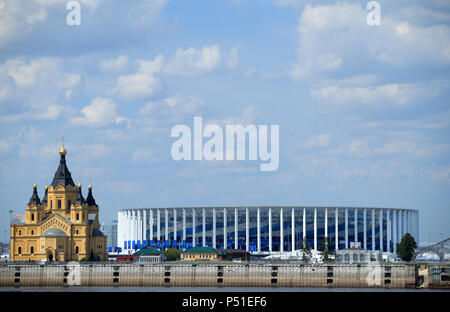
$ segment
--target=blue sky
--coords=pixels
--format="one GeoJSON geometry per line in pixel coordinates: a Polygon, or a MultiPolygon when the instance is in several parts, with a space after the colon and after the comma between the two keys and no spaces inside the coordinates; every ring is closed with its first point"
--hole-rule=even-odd
{"type": "Polygon", "coordinates": [[[450,143],[449,139],[450,119],[449,85],[450,61],[450,4],[443,0],[419,1],[381,1],[381,26],[369,26],[366,21],[368,1],[236,0],[188,1],[175,0],[131,1],[81,0],[81,26],[66,25],[66,0],[0,0],[0,195],[2,199],[0,225],[1,234],[8,229],[8,209],[22,214],[36,182],[42,199],[45,184],[51,182],[59,160],[58,150],[64,135],[69,168],[75,181],[87,186],[92,180],[94,195],[101,211],[100,220],[106,222],[116,218],[119,208],[227,205],[325,205],[411,208],[420,210],[421,241],[450,236],[450,143]],[[178,124],[193,125],[193,116],[201,116],[207,122],[223,125],[230,123],[280,125],[280,162],[278,170],[264,173],[259,170],[260,161],[174,161],[170,155],[172,127],[178,124]]]}

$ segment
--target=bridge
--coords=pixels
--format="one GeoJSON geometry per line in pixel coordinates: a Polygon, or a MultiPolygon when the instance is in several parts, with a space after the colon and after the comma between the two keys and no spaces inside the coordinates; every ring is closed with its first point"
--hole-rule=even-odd
{"type": "Polygon", "coordinates": [[[427,253],[431,253],[435,254],[439,257],[441,262],[444,262],[445,258],[445,254],[450,254],[450,237],[442,241],[429,246],[417,248],[415,253],[414,256],[414,261],[415,259],[416,261],[419,256],[427,253]]]}

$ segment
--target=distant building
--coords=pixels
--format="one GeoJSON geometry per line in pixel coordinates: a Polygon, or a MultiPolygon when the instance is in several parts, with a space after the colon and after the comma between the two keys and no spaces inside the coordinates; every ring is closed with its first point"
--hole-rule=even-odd
{"type": "Polygon", "coordinates": [[[218,257],[218,251],[211,247],[193,247],[185,250],[181,252],[181,256],[182,260],[186,261],[205,260],[216,260],[218,257]]]}
{"type": "Polygon", "coordinates": [[[103,224],[102,226],[102,230],[104,234],[107,238],[107,247],[109,252],[114,252],[116,246],[117,248],[117,225],[118,221],[114,219],[111,223],[103,224]]]}
{"type": "Polygon", "coordinates": [[[219,260],[226,260],[231,261],[236,260],[249,261],[250,259],[250,252],[244,251],[246,250],[229,249],[219,250],[218,256],[219,260]]]}
{"type": "Polygon", "coordinates": [[[158,263],[166,260],[166,256],[159,250],[155,248],[146,247],[148,248],[143,248],[139,250],[134,254],[134,258],[136,262],[143,263],[158,263]]]}
{"type": "Polygon", "coordinates": [[[340,250],[336,252],[336,263],[347,264],[367,263],[374,262],[382,262],[382,251],[371,251],[360,249],[343,249],[345,250],[340,250]]]}

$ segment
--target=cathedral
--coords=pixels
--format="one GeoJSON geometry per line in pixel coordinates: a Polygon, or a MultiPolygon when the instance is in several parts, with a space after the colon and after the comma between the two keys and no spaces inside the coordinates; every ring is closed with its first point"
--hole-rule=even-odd
{"type": "Polygon", "coordinates": [[[92,186],[88,185],[88,193],[85,199],[82,193],[82,184],[75,186],[66,163],[66,156],[67,152],[63,144],[59,152],[60,156],[60,162],[51,185],[45,187],[45,193],[42,202],[38,195],[37,185],[33,184],[33,192],[26,208],[25,220],[12,222],[11,227],[11,261],[69,261],[92,260],[103,260],[107,259],[106,248],[106,237],[100,230],[99,215],[99,209],[92,192],[92,186]]]}

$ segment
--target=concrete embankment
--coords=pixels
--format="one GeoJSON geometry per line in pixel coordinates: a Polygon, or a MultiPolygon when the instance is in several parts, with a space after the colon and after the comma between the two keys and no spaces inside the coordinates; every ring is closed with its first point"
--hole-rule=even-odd
{"type": "Polygon", "coordinates": [[[361,287],[390,288],[414,288],[417,283],[417,267],[412,265],[394,264],[372,265],[326,265],[284,264],[259,264],[251,263],[247,264],[223,263],[194,264],[179,263],[141,264],[85,264],[72,262],[67,264],[34,265],[30,264],[6,264],[0,266],[0,287],[55,286],[115,286],[178,287],[322,287],[357,288],[361,287]]]}

